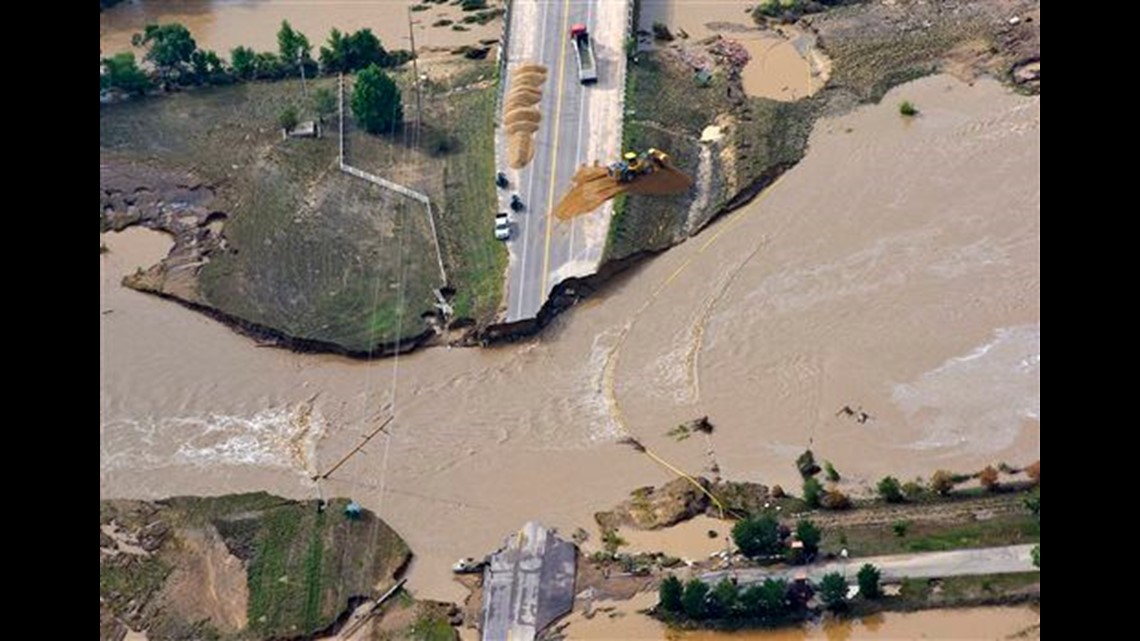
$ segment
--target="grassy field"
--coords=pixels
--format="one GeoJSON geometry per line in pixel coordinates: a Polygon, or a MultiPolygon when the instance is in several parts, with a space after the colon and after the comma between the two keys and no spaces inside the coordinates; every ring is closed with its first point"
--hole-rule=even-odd
{"type": "MultiPolygon", "coordinates": [[[[247,563],[248,628],[237,635],[242,638],[298,638],[326,628],[347,609],[351,597],[374,596],[391,585],[398,570],[405,564],[411,552],[397,534],[368,511],[358,519],[348,519],[344,513],[345,499],[332,500],[325,511],[318,513],[315,501],[301,502],[289,501],[263,493],[204,498],[180,497],[159,503],[157,508],[126,509],[101,503],[101,521],[113,519],[129,530],[145,531],[159,521],[168,527],[163,543],[151,557],[117,556],[100,565],[100,591],[118,615],[131,609],[134,603],[162,603],[164,583],[173,568],[197,568],[197,561],[185,557],[187,547],[181,543],[182,532],[215,527],[230,552],[247,563]]],[[[193,634],[204,629],[202,622],[178,620],[178,608],[149,610],[149,620],[140,622],[152,627],[150,639],[196,638],[193,634]]]]}
{"type": "MultiPolygon", "coordinates": [[[[333,344],[353,353],[366,353],[383,344],[422,333],[427,328],[420,314],[433,308],[433,289],[443,285],[426,208],[420,203],[337,171],[337,119],[330,118],[323,139],[283,141],[275,124],[278,113],[289,104],[297,107],[303,119],[313,116],[296,80],[193,90],[179,94],[102,107],[100,122],[101,162],[140,163],[196,174],[216,191],[215,207],[229,216],[223,232],[227,250],[214,253],[198,273],[198,302],[297,339],[333,344]]],[[[451,79],[426,83],[423,130],[417,135],[412,125],[375,137],[357,130],[349,118],[348,159],[354,166],[428,194],[434,205],[443,261],[456,296],[456,315],[490,321],[501,302],[507,252],[490,234],[488,220],[494,208],[492,127],[494,103],[493,63],[465,61],[451,79]],[[485,81],[464,91],[451,90],[481,78],[485,81]]],[[[408,70],[394,74],[403,90],[405,121],[413,122],[416,104],[408,70]]],[[[311,80],[308,89],[337,86],[334,78],[311,80]]]]}

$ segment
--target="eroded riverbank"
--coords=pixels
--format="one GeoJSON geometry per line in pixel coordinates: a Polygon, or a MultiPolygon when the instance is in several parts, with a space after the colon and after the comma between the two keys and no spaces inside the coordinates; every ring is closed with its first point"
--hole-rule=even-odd
{"type": "Polygon", "coordinates": [[[877,105],[817,124],[807,157],[759,199],[684,244],[616,279],[590,303],[559,319],[539,338],[488,350],[434,350],[372,363],[259,348],[206,317],[116,285],[125,267],[112,261],[129,250],[110,235],[101,267],[101,314],[101,497],[155,498],[172,494],[211,494],[262,489],[297,498],[315,497],[309,469],[327,469],[394,408],[392,428],[332,476],[324,494],[352,496],[393,525],[417,554],[409,586],[423,596],[455,601],[465,594],[447,570],[453,559],[486,553],[525,520],[539,519],[566,532],[591,525],[593,512],[621,501],[633,486],[664,483],[669,473],[616,443],[615,400],[628,427],[674,464],[694,472],[709,462],[695,438],[679,444],[664,435],[670,426],[706,414],[718,426],[711,443],[726,477],[797,487],[793,460],[812,438],[818,457],[833,461],[853,490],[890,473],[909,478],[937,467],[972,470],[998,460],[1026,462],[1039,457],[1040,99],[1017,96],[990,80],[969,86],[943,75],[898,88],[877,105]],[[842,405],[861,406],[874,417],[864,425],[834,416],[842,405]],[[898,116],[897,101],[913,101],[923,114],[909,123],[898,116]],[[983,384],[1001,378],[1014,388],[983,384]],[[894,397],[900,385],[917,393],[894,397]]]}

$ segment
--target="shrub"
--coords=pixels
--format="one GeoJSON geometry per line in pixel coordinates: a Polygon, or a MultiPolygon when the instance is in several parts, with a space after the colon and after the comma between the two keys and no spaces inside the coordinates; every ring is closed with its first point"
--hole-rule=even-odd
{"type": "Polygon", "coordinates": [[[914,481],[908,481],[902,485],[902,490],[904,497],[908,500],[916,500],[920,498],[924,492],[923,482],[920,476],[914,481]]]}
{"type": "Polygon", "coordinates": [[[909,101],[902,101],[899,106],[899,111],[901,115],[911,117],[916,115],[919,113],[916,107],[909,101]]]}
{"type": "Polygon", "coordinates": [[[905,536],[908,528],[908,523],[905,521],[896,521],[892,526],[893,531],[896,536],[901,538],[905,536]]]}
{"type": "Polygon", "coordinates": [[[809,477],[804,481],[803,488],[803,499],[808,506],[812,508],[816,508],[820,506],[823,489],[821,484],[817,479],[809,477]]]}
{"type": "Polygon", "coordinates": [[[679,613],[682,609],[682,595],[684,591],[684,587],[680,580],[673,575],[669,575],[659,584],[659,604],[662,609],[671,613],[679,613]]]}
{"type": "Polygon", "coordinates": [[[881,594],[880,581],[881,577],[881,573],[876,567],[868,563],[862,566],[858,572],[857,577],[860,592],[865,598],[872,599],[878,598],[881,594]]]}
{"type": "Polygon", "coordinates": [[[999,472],[991,465],[983,469],[979,475],[979,480],[983,488],[990,492],[996,491],[999,487],[999,472]]]}
{"type": "Polygon", "coordinates": [[[903,493],[898,480],[890,475],[880,480],[877,486],[877,490],[881,498],[889,503],[899,503],[905,500],[903,493]]]}
{"type": "Polygon", "coordinates": [[[296,108],[292,106],[288,106],[281,110],[278,116],[278,124],[286,133],[291,131],[298,125],[298,116],[296,108]]]}
{"type": "Polygon", "coordinates": [[[811,521],[806,519],[802,519],[797,523],[796,530],[796,538],[803,543],[805,553],[812,555],[817,554],[822,534],[821,529],[811,521]]]}
{"type": "Polygon", "coordinates": [[[820,583],[820,597],[824,604],[830,609],[834,611],[843,610],[846,606],[846,602],[847,584],[843,576],[836,572],[825,574],[820,583]]]}
{"type": "Polygon", "coordinates": [[[824,492],[819,501],[821,507],[830,510],[845,510],[851,508],[852,504],[850,498],[841,491],[832,489],[824,492]]]}
{"type": "Polygon", "coordinates": [[[830,461],[826,461],[824,465],[825,475],[828,481],[835,483],[838,483],[841,479],[840,475],[834,467],[830,461]]]}
{"type": "Polygon", "coordinates": [[[707,613],[709,617],[715,618],[731,616],[739,610],[739,591],[736,584],[725,578],[718,583],[708,596],[707,613]]]}
{"type": "Polygon", "coordinates": [[[816,475],[820,470],[820,467],[816,464],[812,451],[808,449],[796,459],[796,467],[804,478],[816,475]]]}
{"type": "Polygon", "coordinates": [[[394,129],[395,125],[403,120],[401,96],[395,82],[376,65],[371,65],[358,75],[351,102],[353,113],[369,133],[376,134],[394,129]]]}
{"type": "Polygon", "coordinates": [[[786,495],[781,485],[774,485],[770,491],[772,498],[782,498],[786,495]]]}
{"type": "Polygon", "coordinates": [[[1034,566],[1040,569],[1040,544],[1037,544],[1031,551],[1032,561],[1034,566]]]}
{"type": "Polygon", "coordinates": [[[930,484],[930,489],[942,496],[948,495],[954,488],[954,476],[951,472],[944,470],[939,470],[931,477],[930,484]]]}
{"type": "Polygon", "coordinates": [[[660,22],[653,22],[652,27],[652,31],[655,39],[666,41],[670,41],[674,40],[674,36],[666,25],[660,22]]]}
{"type": "Polygon", "coordinates": [[[732,531],[732,538],[742,554],[751,558],[778,553],[780,546],[778,530],[779,526],[776,520],[770,516],[749,517],[736,523],[732,531]]]}
{"type": "Polygon", "coordinates": [[[709,589],[707,585],[698,579],[691,579],[686,585],[681,598],[682,604],[682,608],[686,616],[693,619],[701,619],[705,617],[707,611],[706,606],[706,599],[709,589]]]}

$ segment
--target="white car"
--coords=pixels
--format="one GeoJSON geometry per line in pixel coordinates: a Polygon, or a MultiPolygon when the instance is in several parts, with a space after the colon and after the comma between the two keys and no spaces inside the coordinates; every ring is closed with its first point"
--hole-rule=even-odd
{"type": "Polygon", "coordinates": [[[495,215],[495,221],[494,234],[496,239],[501,240],[508,240],[511,234],[511,230],[508,215],[504,212],[495,215]]]}

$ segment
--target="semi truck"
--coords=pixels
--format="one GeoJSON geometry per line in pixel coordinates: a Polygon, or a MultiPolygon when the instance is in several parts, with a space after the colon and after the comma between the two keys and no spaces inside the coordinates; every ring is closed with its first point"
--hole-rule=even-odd
{"type": "Polygon", "coordinates": [[[597,63],[592,41],[585,24],[578,23],[572,26],[570,32],[571,41],[575,49],[578,66],[579,79],[582,84],[588,84],[597,82],[597,63]]]}

